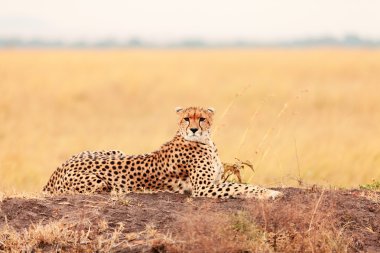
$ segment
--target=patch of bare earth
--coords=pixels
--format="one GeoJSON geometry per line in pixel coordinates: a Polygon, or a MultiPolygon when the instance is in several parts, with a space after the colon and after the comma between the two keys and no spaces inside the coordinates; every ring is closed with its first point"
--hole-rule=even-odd
{"type": "Polygon", "coordinates": [[[42,199],[6,198],[0,202],[0,251],[29,252],[49,251],[78,252],[110,251],[115,252],[380,252],[380,193],[358,190],[335,190],[286,188],[280,190],[285,193],[285,198],[273,201],[244,200],[238,199],[219,200],[200,198],[190,198],[184,195],[165,193],[143,194],[128,194],[124,196],[95,195],[91,196],[84,195],[48,197],[42,199]]]}

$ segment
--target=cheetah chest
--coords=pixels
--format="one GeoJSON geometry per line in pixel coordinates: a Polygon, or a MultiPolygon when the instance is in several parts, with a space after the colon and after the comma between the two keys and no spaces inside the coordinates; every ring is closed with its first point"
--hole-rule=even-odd
{"type": "Polygon", "coordinates": [[[223,166],[219,157],[217,149],[214,143],[212,142],[210,142],[211,157],[212,161],[211,160],[211,165],[213,169],[214,175],[215,176],[214,183],[216,183],[220,182],[224,171],[223,166]]]}

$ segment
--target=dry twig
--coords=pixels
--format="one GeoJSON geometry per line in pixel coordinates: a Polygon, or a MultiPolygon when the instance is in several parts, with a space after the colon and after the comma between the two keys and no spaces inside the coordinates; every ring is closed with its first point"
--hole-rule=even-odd
{"type": "Polygon", "coordinates": [[[242,183],[241,175],[240,171],[243,170],[245,166],[249,167],[254,173],[253,163],[249,161],[250,160],[242,161],[236,157],[236,162],[232,164],[233,163],[223,163],[224,171],[222,178],[223,182],[226,182],[228,178],[232,175],[235,175],[237,178],[239,183],[242,183]]]}

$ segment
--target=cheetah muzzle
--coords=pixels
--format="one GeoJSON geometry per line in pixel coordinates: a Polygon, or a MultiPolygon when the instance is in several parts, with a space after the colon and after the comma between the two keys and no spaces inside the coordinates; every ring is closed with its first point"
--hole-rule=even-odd
{"type": "Polygon", "coordinates": [[[228,182],[222,182],[223,167],[218,155],[217,149],[210,137],[210,130],[214,113],[212,108],[206,109],[195,107],[183,108],[175,108],[179,118],[179,129],[173,139],[161,146],[159,150],[144,155],[128,156],[119,151],[105,151],[93,152],[87,151],[72,157],[59,167],[55,171],[44,188],[44,192],[54,194],[81,193],[101,193],[114,191],[119,192],[134,192],[149,191],[153,192],[164,191],[179,193],[191,193],[192,196],[197,197],[230,198],[228,197],[241,198],[274,199],[282,196],[282,193],[257,186],[228,182]]]}

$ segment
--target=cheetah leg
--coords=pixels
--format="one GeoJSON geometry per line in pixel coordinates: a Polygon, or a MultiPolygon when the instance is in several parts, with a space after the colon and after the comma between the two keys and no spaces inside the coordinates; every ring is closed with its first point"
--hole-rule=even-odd
{"type": "Polygon", "coordinates": [[[258,186],[243,184],[227,182],[225,183],[211,184],[207,187],[202,187],[193,191],[193,196],[198,197],[203,197],[224,198],[245,198],[268,199],[275,199],[283,196],[283,193],[258,186]]]}

